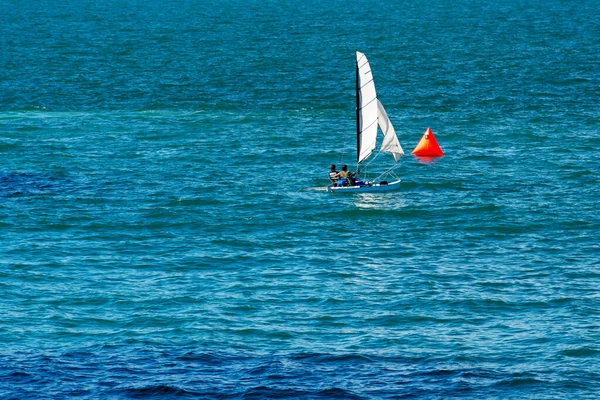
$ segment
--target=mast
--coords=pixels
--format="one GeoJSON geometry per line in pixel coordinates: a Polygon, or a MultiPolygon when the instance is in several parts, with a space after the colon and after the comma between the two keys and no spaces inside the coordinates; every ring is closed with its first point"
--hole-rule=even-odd
{"type": "Polygon", "coordinates": [[[359,76],[359,72],[358,57],[356,63],[356,115],[357,137],[357,164],[360,156],[361,142],[361,133],[360,110],[360,95],[359,76]]]}

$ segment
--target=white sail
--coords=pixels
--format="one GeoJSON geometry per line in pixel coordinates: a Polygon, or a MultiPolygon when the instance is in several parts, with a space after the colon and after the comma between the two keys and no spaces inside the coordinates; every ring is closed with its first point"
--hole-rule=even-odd
{"type": "Polygon", "coordinates": [[[391,153],[397,163],[404,154],[403,150],[400,144],[393,126],[383,106],[379,100],[377,100],[378,116],[378,124],[382,132],[384,137],[380,152],[384,152],[391,153]]]}
{"type": "Polygon", "coordinates": [[[362,162],[370,156],[376,146],[377,128],[378,113],[377,108],[377,99],[373,77],[369,63],[366,56],[362,53],[356,51],[357,69],[357,105],[358,109],[357,114],[357,143],[358,163],[362,162]]]}

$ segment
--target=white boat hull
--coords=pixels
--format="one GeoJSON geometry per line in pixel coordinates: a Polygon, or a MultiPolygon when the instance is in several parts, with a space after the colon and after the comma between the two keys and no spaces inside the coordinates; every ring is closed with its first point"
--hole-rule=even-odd
{"type": "Polygon", "coordinates": [[[362,186],[341,186],[337,187],[329,186],[327,188],[327,192],[338,193],[360,193],[383,192],[397,190],[400,186],[401,180],[396,181],[385,184],[374,184],[362,186]]]}

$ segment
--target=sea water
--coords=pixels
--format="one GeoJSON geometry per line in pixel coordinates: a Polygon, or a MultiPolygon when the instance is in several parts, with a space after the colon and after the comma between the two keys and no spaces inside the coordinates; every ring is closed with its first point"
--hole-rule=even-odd
{"type": "Polygon", "coordinates": [[[597,398],[600,388],[600,220],[599,213],[600,129],[600,9],[597,1],[427,1],[395,2],[319,0],[294,1],[26,1],[2,1],[0,27],[0,397],[5,398],[414,398],[597,398]],[[398,172],[403,182],[398,192],[343,196],[309,189],[326,186],[329,163],[355,165],[355,50],[369,56],[377,90],[406,152],[398,172]],[[431,127],[446,156],[426,163],[409,154],[427,127],[431,127]]]}

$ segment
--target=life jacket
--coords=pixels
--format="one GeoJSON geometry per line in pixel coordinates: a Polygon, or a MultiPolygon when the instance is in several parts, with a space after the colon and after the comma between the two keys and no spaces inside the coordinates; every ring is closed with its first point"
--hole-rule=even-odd
{"type": "Polygon", "coordinates": [[[338,172],[334,170],[335,171],[330,171],[328,177],[330,181],[330,182],[334,184],[338,182],[339,178],[336,176],[338,173],[338,172]]]}

